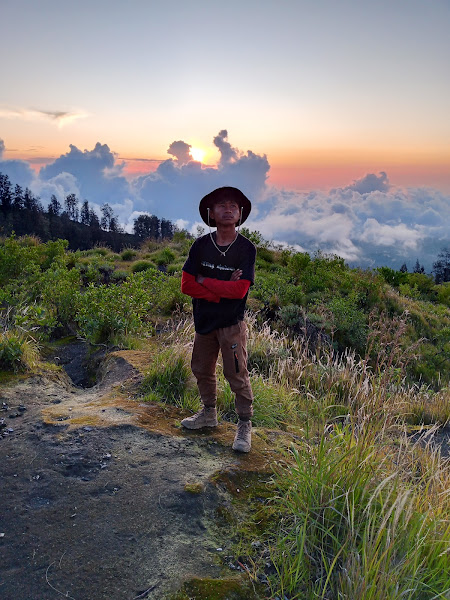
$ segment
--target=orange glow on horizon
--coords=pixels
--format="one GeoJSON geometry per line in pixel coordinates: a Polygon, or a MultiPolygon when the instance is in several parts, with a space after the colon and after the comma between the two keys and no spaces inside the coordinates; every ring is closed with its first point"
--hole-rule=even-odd
{"type": "MultiPolygon", "coordinates": [[[[405,150],[405,152],[368,150],[364,149],[356,150],[339,149],[292,149],[267,154],[270,166],[267,183],[276,187],[306,191],[313,190],[328,190],[332,188],[345,186],[369,173],[386,172],[392,185],[404,187],[434,187],[446,193],[450,192],[450,153],[423,150],[421,151],[405,150]]],[[[116,164],[124,163],[122,174],[129,179],[155,172],[159,164],[170,157],[152,158],[128,158],[122,155],[117,155],[116,164]]],[[[38,174],[40,169],[58,158],[62,154],[39,156],[39,148],[32,153],[20,151],[10,151],[6,149],[2,160],[23,160],[29,162],[30,167],[38,174]]],[[[193,159],[202,162],[203,166],[217,167],[219,153],[197,147],[190,148],[193,159]],[[208,165],[203,161],[208,157],[208,165]]]]}

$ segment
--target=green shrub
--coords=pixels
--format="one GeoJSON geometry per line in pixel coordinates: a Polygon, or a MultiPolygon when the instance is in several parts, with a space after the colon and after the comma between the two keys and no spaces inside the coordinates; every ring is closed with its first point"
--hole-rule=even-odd
{"type": "Polygon", "coordinates": [[[25,243],[23,238],[18,238],[12,236],[5,239],[0,246],[0,288],[20,277],[21,282],[31,279],[35,279],[40,272],[39,261],[39,253],[37,245],[29,245],[25,243]]]}
{"type": "Polygon", "coordinates": [[[115,283],[121,283],[126,280],[129,275],[129,272],[124,270],[116,270],[112,273],[111,278],[111,280],[115,283]]]}
{"type": "Polygon", "coordinates": [[[377,271],[384,279],[389,285],[396,287],[403,283],[408,283],[408,272],[397,271],[388,267],[378,267],[377,271]]]}
{"type": "Polygon", "coordinates": [[[273,263],[275,259],[275,256],[273,251],[269,249],[264,247],[259,247],[257,253],[257,258],[261,259],[267,263],[273,263]]]}
{"type": "Polygon", "coordinates": [[[137,251],[132,249],[126,249],[122,251],[121,255],[120,255],[123,261],[129,261],[134,260],[134,259],[137,255],[137,251]]]}
{"type": "Polygon", "coordinates": [[[144,315],[152,309],[152,300],[144,293],[140,293],[137,289],[131,290],[127,280],[124,284],[110,287],[104,285],[96,286],[90,285],[84,293],[78,295],[78,308],[76,319],[82,335],[92,343],[110,343],[120,337],[125,337],[145,331],[144,315]]]}
{"type": "Polygon", "coordinates": [[[183,268],[184,262],[179,262],[168,265],[167,270],[167,274],[173,275],[174,274],[181,273],[183,268]]]}
{"type": "Polygon", "coordinates": [[[354,297],[350,296],[346,298],[342,297],[333,298],[329,303],[328,306],[333,316],[333,323],[336,330],[334,335],[336,340],[342,348],[349,346],[360,352],[364,350],[366,344],[368,327],[365,314],[361,310],[357,308],[357,302],[354,297]]]}
{"type": "Polygon", "coordinates": [[[38,286],[39,291],[40,303],[54,313],[56,320],[56,324],[67,328],[75,319],[78,303],[80,284],[80,275],[77,269],[68,270],[64,267],[57,266],[55,265],[45,271],[40,278],[38,286]]]}
{"type": "Polygon", "coordinates": [[[149,269],[155,269],[155,264],[149,261],[143,260],[139,260],[141,261],[137,261],[132,265],[131,269],[133,273],[137,273],[145,271],[149,269]]]}
{"type": "MultiPolygon", "coordinates": [[[[42,304],[33,303],[31,304],[20,304],[10,308],[10,315],[11,327],[21,331],[23,333],[29,333],[41,341],[49,338],[55,328],[58,324],[57,317],[54,309],[50,306],[45,306],[42,304]]],[[[2,316],[0,310],[0,316],[2,316]]]]}
{"type": "Polygon", "coordinates": [[[404,296],[406,296],[413,299],[419,299],[421,296],[421,294],[417,287],[418,286],[412,286],[408,283],[403,283],[405,284],[400,283],[398,287],[399,289],[399,293],[404,296]]]}
{"type": "Polygon", "coordinates": [[[289,270],[292,274],[297,280],[301,279],[306,269],[310,263],[311,259],[308,253],[295,253],[287,257],[287,265],[289,270]]]}
{"type": "Polygon", "coordinates": [[[240,228],[240,233],[245,237],[250,240],[253,244],[259,248],[264,247],[268,245],[268,241],[264,239],[261,233],[257,231],[251,231],[245,227],[240,228]]]}
{"type": "Polygon", "coordinates": [[[111,254],[111,250],[109,248],[105,247],[97,247],[89,251],[94,255],[102,256],[105,257],[109,254],[111,254]]]}
{"type": "Polygon", "coordinates": [[[36,365],[39,359],[39,354],[38,347],[35,341],[18,330],[9,330],[0,333],[0,370],[11,371],[15,372],[29,370],[33,369],[36,365]]]}
{"type": "Polygon", "coordinates": [[[180,291],[180,279],[171,277],[152,269],[132,274],[121,284],[112,286],[101,285],[97,286],[90,285],[87,290],[79,294],[77,300],[78,312],[76,318],[82,334],[93,343],[110,343],[121,338],[127,338],[134,335],[150,335],[153,329],[152,318],[157,314],[170,314],[176,307],[181,307],[188,301],[186,296],[180,291]]]}
{"type": "Polygon", "coordinates": [[[173,262],[176,258],[176,254],[170,248],[166,247],[159,251],[154,257],[154,262],[159,266],[166,266],[173,262]]]}
{"type": "Polygon", "coordinates": [[[444,282],[435,286],[435,290],[438,302],[447,306],[450,306],[450,282],[444,282]]]}

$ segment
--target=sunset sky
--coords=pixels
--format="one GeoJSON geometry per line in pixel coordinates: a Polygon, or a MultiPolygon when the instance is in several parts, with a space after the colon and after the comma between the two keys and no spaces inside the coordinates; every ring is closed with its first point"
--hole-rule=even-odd
{"type": "MultiPolygon", "coordinates": [[[[232,148],[252,166],[254,156],[268,159],[263,184],[267,201],[267,190],[314,192],[346,187],[370,174],[386,173],[391,187],[432,189],[447,201],[450,190],[450,1],[444,0],[238,0],[217,1],[85,0],[0,0],[1,21],[0,168],[15,174],[13,161],[24,161],[39,176],[39,169],[70,153],[70,144],[83,153],[93,151],[97,143],[107,147],[114,159],[107,165],[129,181],[138,176],[144,177],[170,158],[179,168],[183,165],[166,152],[173,141],[181,141],[204,153],[203,164],[218,170],[225,157],[213,139],[225,129],[232,148]]],[[[154,203],[147,209],[143,201],[128,210],[157,212],[154,203]]],[[[47,181],[57,174],[55,169],[47,171],[47,181]]],[[[33,184],[45,196],[44,185],[33,184]]]]}

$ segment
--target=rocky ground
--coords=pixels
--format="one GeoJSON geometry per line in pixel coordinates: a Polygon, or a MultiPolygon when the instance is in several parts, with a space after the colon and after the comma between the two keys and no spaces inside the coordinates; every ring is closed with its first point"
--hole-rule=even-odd
{"type": "MultiPolygon", "coordinates": [[[[217,525],[218,508],[231,505],[230,489],[236,496],[240,489],[217,483],[224,478],[216,475],[267,471],[271,453],[255,433],[255,448],[250,455],[237,455],[230,449],[234,426],[224,423],[213,433],[183,432],[178,424],[183,413],[172,408],[145,405],[134,398],[140,368],[147,358],[144,353],[122,352],[110,356],[104,363],[100,382],[90,388],[77,387],[60,373],[22,378],[2,387],[0,399],[0,597],[4,600],[51,600],[62,597],[78,600],[104,600],[160,599],[168,597],[192,578],[228,578],[236,575],[236,566],[227,554],[230,544],[225,528],[217,525]]],[[[70,349],[62,349],[60,359],[79,378],[81,370],[83,348],[70,349]],[[81,363],[74,369],[70,354],[81,363]]],[[[249,586],[248,591],[219,597],[240,598],[256,597],[249,586]]],[[[86,384],[88,377],[78,379],[72,374],[77,383],[86,384]]]]}
{"type": "MultiPolygon", "coordinates": [[[[270,438],[282,433],[254,430],[252,453],[240,456],[231,450],[235,426],[225,422],[212,432],[189,432],[180,427],[179,422],[185,413],[173,407],[146,404],[139,399],[137,392],[142,372],[151,362],[151,352],[117,352],[105,357],[100,354],[94,360],[99,382],[92,386],[93,369],[86,369],[86,347],[77,343],[59,349],[52,361],[64,366],[66,371],[44,369],[41,375],[14,379],[0,390],[0,599],[5,600],[52,600],[63,597],[75,600],[199,599],[246,600],[271,597],[266,587],[257,585],[245,572],[245,567],[230,550],[233,527],[226,515],[246,519],[239,512],[244,504],[256,500],[248,494],[255,485],[263,489],[275,455],[270,438]],[[235,500],[241,497],[245,500],[236,506],[235,500]]],[[[434,436],[444,455],[449,455],[449,429],[443,429],[434,436]]]]}

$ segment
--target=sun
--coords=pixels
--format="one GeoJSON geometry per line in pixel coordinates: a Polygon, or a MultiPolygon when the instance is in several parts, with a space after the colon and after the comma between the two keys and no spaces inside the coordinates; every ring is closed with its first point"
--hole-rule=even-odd
{"type": "Polygon", "coordinates": [[[204,157],[206,153],[205,150],[201,149],[202,148],[191,147],[190,150],[190,155],[192,156],[193,160],[199,162],[203,162],[204,157]]]}

